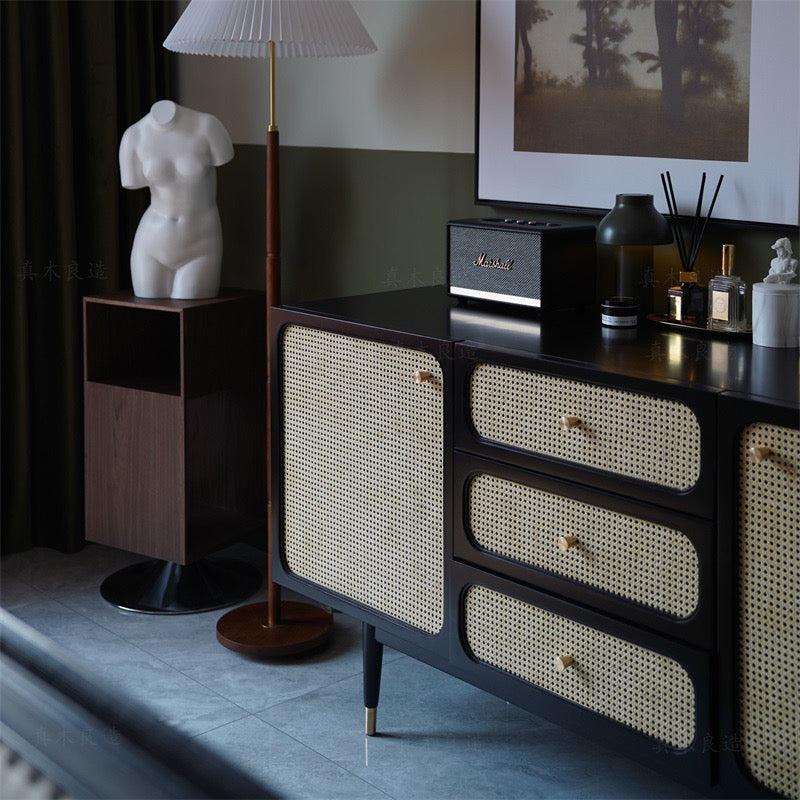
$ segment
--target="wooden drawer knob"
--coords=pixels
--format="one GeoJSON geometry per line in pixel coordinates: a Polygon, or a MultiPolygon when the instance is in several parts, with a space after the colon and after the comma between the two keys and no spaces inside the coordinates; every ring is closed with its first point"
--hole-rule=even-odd
{"type": "Polygon", "coordinates": [[[431,372],[424,370],[416,370],[413,374],[413,380],[418,384],[422,384],[428,381],[432,381],[433,377],[431,372]]]}
{"type": "Polygon", "coordinates": [[[761,462],[770,458],[772,452],[769,447],[759,446],[753,446],[748,449],[748,454],[751,459],[757,462],[761,462]]]}
{"type": "Polygon", "coordinates": [[[570,656],[566,655],[555,656],[555,666],[559,672],[563,672],[574,663],[574,659],[570,656]]]}
{"type": "Polygon", "coordinates": [[[566,551],[577,544],[577,537],[570,535],[558,537],[558,546],[562,551],[566,551]]]}
{"type": "Polygon", "coordinates": [[[559,426],[561,430],[570,430],[580,425],[580,420],[577,416],[564,415],[559,421],[559,426]]]}

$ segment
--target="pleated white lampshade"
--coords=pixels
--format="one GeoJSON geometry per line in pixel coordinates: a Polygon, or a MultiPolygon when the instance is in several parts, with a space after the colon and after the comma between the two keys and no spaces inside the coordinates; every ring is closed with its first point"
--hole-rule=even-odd
{"type": "Polygon", "coordinates": [[[167,49],[187,54],[264,58],[269,57],[269,42],[274,41],[275,55],[280,57],[352,56],[375,52],[377,48],[348,0],[192,0],[162,45],[167,49]]]}

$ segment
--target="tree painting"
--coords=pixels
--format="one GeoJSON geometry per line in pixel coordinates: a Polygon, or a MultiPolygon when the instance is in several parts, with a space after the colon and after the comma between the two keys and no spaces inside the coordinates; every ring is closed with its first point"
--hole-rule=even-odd
{"type": "Polygon", "coordinates": [[[654,12],[658,49],[658,55],[650,56],[639,51],[633,54],[643,63],[653,60],[650,72],[661,69],[661,108],[665,121],[672,126],[679,127],[685,122],[683,96],[682,68],[677,36],[678,12],[679,0],[664,0],[655,3],[654,12]]]}
{"type": "Polygon", "coordinates": [[[515,54],[517,59],[514,149],[535,152],[579,153],[712,160],[746,161],[748,156],[751,1],[742,0],[516,0],[515,54]]]}
{"type": "Polygon", "coordinates": [[[579,0],[577,6],[585,15],[585,25],[582,33],[571,34],[570,42],[581,46],[586,75],[586,84],[594,86],[627,85],[628,81],[627,74],[624,68],[628,61],[627,57],[620,52],[620,46],[631,32],[631,26],[627,18],[618,19],[618,14],[623,6],[623,0],[579,0]]]}
{"type": "Polygon", "coordinates": [[[547,19],[553,12],[549,10],[542,9],[538,0],[516,0],[515,35],[515,42],[518,49],[522,48],[524,56],[522,67],[523,77],[522,82],[523,92],[529,92],[533,89],[534,78],[532,50],[529,43],[528,34],[532,26],[547,19]]]}
{"type": "Polygon", "coordinates": [[[733,7],[733,0],[684,0],[680,17],[680,39],[684,48],[683,59],[686,70],[686,92],[694,94],[708,93],[721,89],[727,92],[736,89],[736,67],[734,59],[718,50],[717,45],[729,40],[732,23],[725,15],[725,11],[733,7]]]}

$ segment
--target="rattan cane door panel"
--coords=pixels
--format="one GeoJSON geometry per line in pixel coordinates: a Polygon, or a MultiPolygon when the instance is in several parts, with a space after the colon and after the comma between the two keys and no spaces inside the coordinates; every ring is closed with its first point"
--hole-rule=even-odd
{"type": "Polygon", "coordinates": [[[289,572],[427,633],[436,633],[442,628],[444,599],[443,523],[443,390],[441,365],[431,353],[299,325],[289,325],[283,333],[281,374],[283,398],[283,553],[289,572]]]}
{"type": "Polygon", "coordinates": [[[690,748],[696,737],[695,687],[686,669],[674,659],[484,586],[474,584],[464,594],[463,616],[466,641],[476,659],[609,718],[674,749],[690,748]]]}
{"type": "Polygon", "coordinates": [[[470,421],[478,435],[488,441],[651,484],[678,492],[689,491],[699,480],[701,468],[701,434],[699,421],[691,408],[677,401],[498,364],[478,363],[471,374],[469,388],[470,421]]]}
{"type": "Polygon", "coordinates": [[[470,481],[467,496],[469,529],[476,543],[485,550],[607,592],[679,619],[690,617],[698,607],[700,576],[698,555],[690,539],[679,530],[488,474],[479,474],[470,481]]]}
{"type": "Polygon", "coordinates": [[[755,778],[771,790],[790,797],[800,797],[800,595],[800,549],[797,542],[800,529],[800,431],[757,422],[745,428],[739,441],[739,659],[739,733],[742,759],[755,778]]]}

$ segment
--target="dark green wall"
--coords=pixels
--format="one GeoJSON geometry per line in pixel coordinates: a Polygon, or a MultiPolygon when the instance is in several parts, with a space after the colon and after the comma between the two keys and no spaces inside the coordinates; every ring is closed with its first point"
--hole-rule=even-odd
{"type": "MultiPolygon", "coordinates": [[[[429,285],[445,282],[445,225],[448,219],[485,213],[473,205],[472,155],[342,149],[285,147],[281,149],[282,294],[285,301],[374,292],[417,285],[429,285]]],[[[225,253],[223,283],[264,288],[265,151],[261,146],[235,145],[235,160],[219,169],[218,203],[223,220],[225,253]]]]}
{"type": "MultiPolygon", "coordinates": [[[[446,221],[453,218],[509,214],[508,210],[474,205],[474,158],[472,154],[286,147],[281,149],[282,295],[286,302],[444,283],[446,279],[446,221]]],[[[223,220],[225,243],[224,285],[264,288],[265,148],[253,145],[235,145],[235,160],[218,170],[219,184],[218,203],[223,220]]],[[[797,229],[778,231],[712,223],[707,230],[703,248],[697,262],[703,284],[717,272],[723,242],[737,245],[737,272],[750,284],[766,275],[773,252],[769,247],[779,235],[789,235],[797,249],[797,229]]],[[[675,245],[656,248],[655,295],[657,311],[665,307],[666,290],[675,281],[680,265],[675,245]]],[[[598,255],[598,295],[611,293],[613,264],[606,249],[598,255]]],[[[596,224],[601,217],[522,211],[518,215],[552,221],[587,221],[596,224]]]]}

